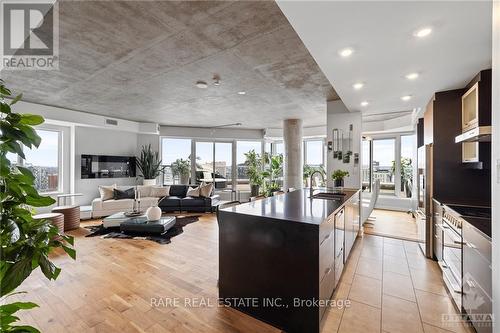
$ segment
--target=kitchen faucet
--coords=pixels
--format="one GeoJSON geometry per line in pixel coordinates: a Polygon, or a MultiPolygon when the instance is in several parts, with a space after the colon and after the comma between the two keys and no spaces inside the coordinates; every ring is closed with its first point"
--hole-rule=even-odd
{"type": "Polygon", "coordinates": [[[310,199],[311,197],[312,199],[314,190],[313,185],[313,176],[317,173],[319,173],[321,175],[323,183],[325,180],[325,178],[323,172],[321,170],[317,170],[313,172],[312,172],[310,176],[310,199]]]}

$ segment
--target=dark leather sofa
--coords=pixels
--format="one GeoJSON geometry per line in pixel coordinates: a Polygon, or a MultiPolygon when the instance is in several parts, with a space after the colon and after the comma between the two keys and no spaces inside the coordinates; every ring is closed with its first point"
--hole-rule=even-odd
{"type": "Polygon", "coordinates": [[[177,211],[196,212],[212,212],[212,201],[216,199],[219,196],[203,197],[190,197],[186,196],[189,186],[187,185],[170,185],[169,196],[164,197],[159,201],[158,205],[163,212],[173,212],[177,211]]]}

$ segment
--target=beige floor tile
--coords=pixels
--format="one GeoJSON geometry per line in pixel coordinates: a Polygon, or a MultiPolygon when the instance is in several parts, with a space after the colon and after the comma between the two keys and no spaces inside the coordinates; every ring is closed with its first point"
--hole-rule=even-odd
{"type": "Polygon", "coordinates": [[[383,271],[386,272],[390,272],[397,273],[403,275],[410,276],[410,272],[408,266],[408,264],[406,258],[402,258],[384,255],[383,267],[383,271]]]}
{"type": "Polygon", "coordinates": [[[402,332],[409,333],[422,333],[423,330],[417,303],[408,301],[402,299],[386,295],[383,296],[382,313],[382,329],[387,332],[396,333],[402,332]]]}
{"type": "Polygon", "coordinates": [[[361,240],[362,241],[361,244],[363,245],[367,245],[375,247],[383,247],[384,239],[383,237],[374,236],[365,234],[361,240]]]}
{"type": "Polygon", "coordinates": [[[403,240],[394,238],[386,237],[384,237],[384,244],[402,245],[403,245],[403,240]]]}
{"type": "Polygon", "coordinates": [[[404,241],[404,246],[406,253],[418,254],[422,254],[422,252],[421,250],[418,242],[406,241],[404,241]]]}
{"type": "Polygon", "coordinates": [[[450,315],[458,314],[449,296],[444,296],[419,290],[415,290],[420,314],[423,322],[447,330],[454,332],[467,332],[468,330],[462,324],[450,322],[445,318],[450,315]]]}
{"type": "Polygon", "coordinates": [[[383,247],[377,247],[370,245],[364,245],[361,251],[360,259],[361,258],[365,258],[381,260],[383,259],[383,247]]]}
{"type": "Polygon", "coordinates": [[[345,309],[338,333],[376,333],[380,332],[381,318],[381,310],[368,305],[353,301],[352,300],[351,306],[345,309]]]}
{"type": "MultiPolygon", "coordinates": [[[[345,308],[343,307],[330,307],[326,312],[323,321],[322,325],[321,332],[328,333],[333,333],[338,331],[341,321],[342,316],[345,308]]],[[[334,300],[337,302],[344,302],[343,304],[347,304],[345,302],[348,301],[348,297],[351,285],[346,283],[340,282],[337,287],[332,298],[334,300]]]]}
{"type": "Polygon", "coordinates": [[[440,270],[438,264],[434,260],[428,259],[422,254],[416,253],[407,253],[407,258],[410,269],[411,268],[419,269],[424,270],[429,270],[437,272],[441,271],[440,270]]]}
{"type": "Polygon", "coordinates": [[[346,268],[343,272],[340,279],[340,282],[343,282],[348,284],[352,284],[354,278],[355,272],[355,268],[346,268]]]}
{"type": "Polygon", "coordinates": [[[415,296],[411,278],[407,276],[391,272],[384,272],[383,277],[383,294],[398,297],[410,301],[415,301],[415,296]]]}
{"type": "Polygon", "coordinates": [[[382,272],[383,262],[380,260],[372,259],[361,257],[358,262],[357,268],[356,270],[356,274],[363,275],[368,277],[375,278],[381,280],[382,278],[382,272]]]}
{"type": "Polygon", "coordinates": [[[384,245],[384,255],[388,255],[397,257],[406,258],[406,253],[404,249],[403,245],[385,244],[384,245]]]}
{"type": "Polygon", "coordinates": [[[414,288],[420,290],[430,292],[447,296],[447,292],[443,280],[442,275],[431,270],[424,270],[411,268],[410,271],[414,288]]]}
{"type": "Polygon", "coordinates": [[[379,280],[355,274],[351,287],[349,294],[349,299],[369,305],[374,306],[380,308],[381,304],[381,300],[382,282],[379,280]]]}

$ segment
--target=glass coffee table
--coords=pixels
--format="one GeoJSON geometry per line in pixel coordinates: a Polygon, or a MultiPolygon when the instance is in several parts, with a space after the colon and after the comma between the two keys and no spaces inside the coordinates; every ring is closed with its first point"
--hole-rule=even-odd
{"type": "Polygon", "coordinates": [[[148,233],[155,234],[163,234],[176,224],[176,216],[165,216],[156,221],[148,221],[146,215],[142,215],[134,217],[129,217],[125,216],[124,212],[120,212],[107,217],[103,219],[103,226],[106,228],[119,227],[122,232],[148,233]]]}

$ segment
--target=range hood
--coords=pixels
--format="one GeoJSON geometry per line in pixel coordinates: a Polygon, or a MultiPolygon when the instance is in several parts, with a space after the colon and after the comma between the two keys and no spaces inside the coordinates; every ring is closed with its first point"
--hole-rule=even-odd
{"type": "Polygon", "coordinates": [[[456,136],[455,141],[455,143],[470,142],[490,142],[491,140],[492,128],[491,126],[479,126],[465,132],[460,135],[456,136]]]}

